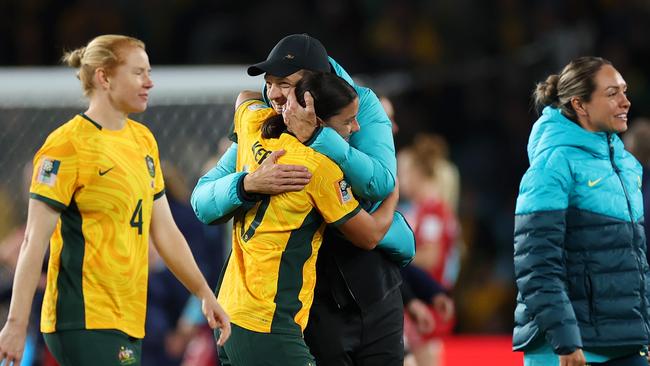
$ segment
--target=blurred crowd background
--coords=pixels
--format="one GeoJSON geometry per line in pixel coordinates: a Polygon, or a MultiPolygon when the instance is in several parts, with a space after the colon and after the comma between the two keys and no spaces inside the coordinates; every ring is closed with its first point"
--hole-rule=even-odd
{"type": "MultiPolygon", "coordinates": [[[[100,33],[129,34],[144,40],[155,72],[156,65],[213,65],[248,64],[263,60],[278,40],[287,34],[305,32],[321,40],[329,52],[356,79],[392,101],[398,130],[395,136],[397,150],[413,145],[418,136],[433,134],[445,141],[447,159],[458,168],[458,198],[454,208],[460,224],[460,268],[453,292],[457,308],[455,333],[510,334],[515,298],[512,264],[513,213],[519,180],[527,167],[526,147],[528,134],[537,114],[529,98],[536,82],[557,71],[576,56],[595,55],[610,59],[629,84],[628,95],[632,103],[630,121],[650,114],[650,3],[646,0],[456,0],[452,1],[406,0],[252,1],[244,2],[205,0],[24,0],[18,1],[0,0],[0,66],[42,66],[57,65],[63,49],[74,49],[100,33]]],[[[182,174],[185,186],[179,195],[181,202],[196,182],[199,171],[182,174]]],[[[0,212],[0,222],[19,223],[21,218],[10,216],[16,211],[0,212]]],[[[26,128],[19,123],[2,121],[2,130],[26,128]]],[[[220,130],[213,134],[212,154],[217,154],[220,130]]],[[[12,228],[0,225],[0,237],[10,235],[12,228]]],[[[230,116],[221,114],[219,124],[226,127],[230,116]]],[[[155,115],[165,119],[169,111],[158,110],[155,115]]],[[[2,144],[0,154],[4,156],[7,146],[2,144]]],[[[12,198],[24,193],[9,192],[12,198]]],[[[43,136],[55,127],[48,126],[43,136]]],[[[58,123],[68,120],[60,115],[58,123]]],[[[32,146],[26,157],[38,147],[32,146]]]]}

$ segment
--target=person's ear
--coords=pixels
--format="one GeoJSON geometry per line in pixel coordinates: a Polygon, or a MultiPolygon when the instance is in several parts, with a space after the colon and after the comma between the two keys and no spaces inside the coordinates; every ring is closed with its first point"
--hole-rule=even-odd
{"type": "Polygon", "coordinates": [[[572,97],[570,100],[571,105],[574,110],[575,111],[577,116],[587,117],[588,113],[584,104],[584,103],[581,98],[577,97],[572,97]]]}
{"type": "Polygon", "coordinates": [[[110,88],[110,82],[109,77],[107,72],[104,68],[98,67],[95,71],[95,80],[98,86],[99,86],[103,89],[106,90],[110,88]]]}

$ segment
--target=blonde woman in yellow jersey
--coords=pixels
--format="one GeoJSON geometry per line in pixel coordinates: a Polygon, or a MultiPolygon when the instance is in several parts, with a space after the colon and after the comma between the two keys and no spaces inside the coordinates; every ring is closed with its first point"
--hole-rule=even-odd
{"type": "MultiPolygon", "coordinates": [[[[229,342],[219,349],[221,365],[265,365],[300,366],[315,365],[314,359],[304,341],[303,336],[313,299],[316,276],[316,261],[326,225],[334,225],[354,244],[369,251],[376,246],[390,226],[398,196],[395,190],[372,215],[361,209],[339,167],[327,157],[304,145],[286,129],[282,117],[259,100],[259,93],[244,92],[238,97],[234,125],[238,143],[237,170],[250,172],[260,168],[267,161],[279,160],[282,164],[302,164],[311,172],[312,178],[303,190],[264,197],[253,207],[247,210],[243,209],[235,216],[232,251],[220,285],[218,299],[232,318],[233,331],[229,342]]],[[[303,94],[308,91],[313,95],[315,113],[323,123],[333,128],[345,138],[360,129],[357,122],[358,100],[356,92],[347,82],[335,75],[306,72],[296,86],[297,101],[304,106],[303,94]]]]}
{"type": "Polygon", "coordinates": [[[8,320],[0,334],[0,362],[19,364],[23,352],[29,312],[39,276],[41,264],[49,242],[50,252],[46,290],[40,325],[48,347],[61,366],[100,365],[139,365],[146,310],[149,233],[157,250],[178,279],[194,294],[202,300],[204,314],[212,327],[219,327],[223,333],[221,344],[229,337],[230,329],[229,320],[199,270],[185,240],[173,221],[165,194],[156,140],[145,126],[128,118],[128,114],[142,112],[146,109],[151,87],[150,66],[144,44],[136,39],[118,35],[104,35],[95,38],[84,47],[65,54],[64,61],[79,70],[78,76],[89,102],[89,108],[51,133],[35,157],[26,231],[16,271],[8,320]]]}

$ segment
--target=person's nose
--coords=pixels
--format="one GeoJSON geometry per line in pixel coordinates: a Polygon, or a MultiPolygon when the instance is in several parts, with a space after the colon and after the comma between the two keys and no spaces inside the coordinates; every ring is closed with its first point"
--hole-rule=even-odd
{"type": "Polygon", "coordinates": [[[357,119],[355,118],[352,123],[351,128],[351,133],[355,133],[359,131],[360,130],[360,126],[357,119]]]}
{"type": "Polygon", "coordinates": [[[273,100],[278,99],[282,97],[282,95],[281,91],[279,87],[273,84],[269,84],[267,88],[267,95],[270,100],[273,100]]]}
{"type": "Polygon", "coordinates": [[[630,108],[631,104],[630,100],[628,99],[627,95],[623,94],[622,102],[621,103],[623,108],[628,109],[630,108]]]}
{"type": "Polygon", "coordinates": [[[149,89],[153,88],[154,84],[150,74],[146,72],[145,77],[144,84],[144,88],[149,89]]]}

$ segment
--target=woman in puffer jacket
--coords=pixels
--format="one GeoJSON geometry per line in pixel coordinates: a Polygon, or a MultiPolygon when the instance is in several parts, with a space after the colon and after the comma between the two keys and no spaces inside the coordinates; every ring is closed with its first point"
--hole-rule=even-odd
{"type": "Polygon", "coordinates": [[[521,181],[515,216],[514,261],[518,293],[513,336],[513,350],[523,351],[526,366],[637,365],[648,365],[645,355],[650,339],[649,288],[641,188],[642,168],[636,159],[625,150],[618,134],[626,130],[630,102],[626,95],[627,85],[622,77],[609,61],[595,57],[583,57],[574,60],[565,67],[559,75],[552,75],[538,85],[533,95],[537,106],[543,108],[542,114],[533,126],[528,145],[530,166],[521,181]]]}

